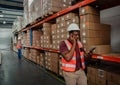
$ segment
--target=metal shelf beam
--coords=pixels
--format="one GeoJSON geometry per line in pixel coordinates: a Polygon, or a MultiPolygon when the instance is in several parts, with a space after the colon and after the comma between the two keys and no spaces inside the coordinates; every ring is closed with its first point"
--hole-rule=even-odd
{"type": "MultiPolygon", "coordinates": [[[[97,54],[93,54],[92,57],[93,59],[97,59],[109,61],[114,62],[120,63],[120,58],[119,57],[111,56],[104,56],[97,54]]],[[[43,50],[51,52],[60,53],[60,51],[58,50],[54,50],[49,48],[45,48],[34,46],[23,46],[25,47],[39,50],[43,50]]]]}
{"type": "Polygon", "coordinates": [[[120,63],[120,58],[119,57],[111,56],[105,56],[97,54],[93,54],[92,57],[92,58],[97,59],[108,61],[120,63]]]}
{"type": "Polygon", "coordinates": [[[56,50],[48,48],[44,48],[36,46],[22,46],[24,47],[33,49],[42,50],[48,51],[51,52],[60,53],[59,50],[56,50]]]}

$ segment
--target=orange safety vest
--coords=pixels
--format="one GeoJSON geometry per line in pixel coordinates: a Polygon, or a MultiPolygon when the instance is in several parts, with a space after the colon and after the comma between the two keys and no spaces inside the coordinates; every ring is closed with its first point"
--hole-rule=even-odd
{"type": "MultiPolygon", "coordinates": [[[[70,71],[71,72],[75,71],[76,67],[76,51],[74,51],[72,59],[68,62],[69,61],[66,61],[62,56],[62,70],[66,71],[70,71]]],[[[82,65],[82,69],[85,69],[84,54],[84,52],[80,52],[80,56],[82,65]]],[[[64,41],[69,51],[72,47],[72,44],[67,40],[64,41]]],[[[81,48],[82,46],[81,42],[80,41],[76,42],[78,43],[78,47],[81,48]]]]}
{"type": "Polygon", "coordinates": [[[22,48],[22,46],[18,45],[15,47],[18,49],[22,48]]]}

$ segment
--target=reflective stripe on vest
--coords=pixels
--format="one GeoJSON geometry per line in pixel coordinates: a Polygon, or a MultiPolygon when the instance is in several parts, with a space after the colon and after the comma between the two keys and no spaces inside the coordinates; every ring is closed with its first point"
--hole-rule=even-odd
{"type": "MultiPolygon", "coordinates": [[[[67,61],[63,58],[62,59],[62,69],[65,71],[75,71],[76,65],[76,52],[75,50],[72,58],[69,62],[67,61]]],[[[80,52],[80,55],[82,67],[83,70],[85,68],[84,59],[84,52],[80,52]]],[[[72,44],[67,40],[64,41],[69,51],[72,47],[72,44]]],[[[79,42],[81,41],[78,41],[78,45],[80,49],[82,46],[83,45],[79,42]]]]}

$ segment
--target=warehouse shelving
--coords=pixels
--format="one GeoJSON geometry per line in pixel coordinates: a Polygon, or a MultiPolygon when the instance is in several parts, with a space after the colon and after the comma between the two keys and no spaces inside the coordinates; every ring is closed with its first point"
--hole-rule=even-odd
{"type": "Polygon", "coordinates": [[[70,7],[58,12],[57,13],[52,15],[53,16],[48,17],[41,21],[36,23],[29,27],[25,28],[24,28],[20,31],[24,31],[29,30],[42,24],[45,22],[46,22],[55,18],[69,12],[74,10],[80,7],[91,3],[97,0],[85,0],[83,1],[78,3],[73,6],[70,7]]]}
{"type": "MultiPolygon", "coordinates": [[[[98,54],[93,54],[92,57],[94,59],[98,59],[108,61],[120,63],[120,58],[119,57],[111,56],[105,56],[98,54]]],[[[34,46],[24,46],[24,47],[33,49],[42,50],[48,51],[51,52],[60,53],[59,50],[49,49],[51,48],[45,48],[34,46]]]]}
{"type": "MultiPolygon", "coordinates": [[[[97,0],[85,0],[81,2],[80,2],[75,5],[70,7],[58,12],[57,13],[50,16],[46,18],[41,21],[37,22],[34,24],[28,27],[22,29],[20,32],[23,32],[34,28],[35,27],[39,26],[39,25],[43,24],[43,23],[58,17],[59,16],[63,15],[64,14],[74,10],[82,6],[86,5],[95,1],[97,0]]],[[[107,61],[116,62],[120,63],[120,58],[111,56],[105,56],[98,54],[93,54],[92,57],[94,59],[98,59],[107,61]]],[[[60,53],[59,50],[56,50],[48,48],[44,48],[36,46],[24,46],[22,47],[34,49],[47,51],[52,52],[60,53]]]]}
{"type": "Polygon", "coordinates": [[[116,56],[105,56],[98,54],[94,54],[93,53],[92,58],[97,59],[109,61],[120,63],[120,58],[116,56]]]}

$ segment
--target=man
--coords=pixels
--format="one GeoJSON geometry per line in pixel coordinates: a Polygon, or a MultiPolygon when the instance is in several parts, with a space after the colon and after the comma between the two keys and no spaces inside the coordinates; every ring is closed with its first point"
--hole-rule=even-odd
{"type": "Polygon", "coordinates": [[[21,37],[18,37],[18,40],[16,48],[18,49],[18,58],[21,59],[22,53],[21,51],[22,47],[21,42],[21,37]]]}
{"type": "Polygon", "coordinates": [[[74,23],[73,23],[69,25],[67,30],[69,33],[69,38],[66,40],[61,42],[60,45],[60,51],[63,56],[62,61],[62,66],[63,74],[66,84],[67,85],[87,85],[87,78],[84,71],[85,67],[84,60],[84,50],[82,45],[80,41],[79,40],[80,30],[78,25],[74,23]]]}

